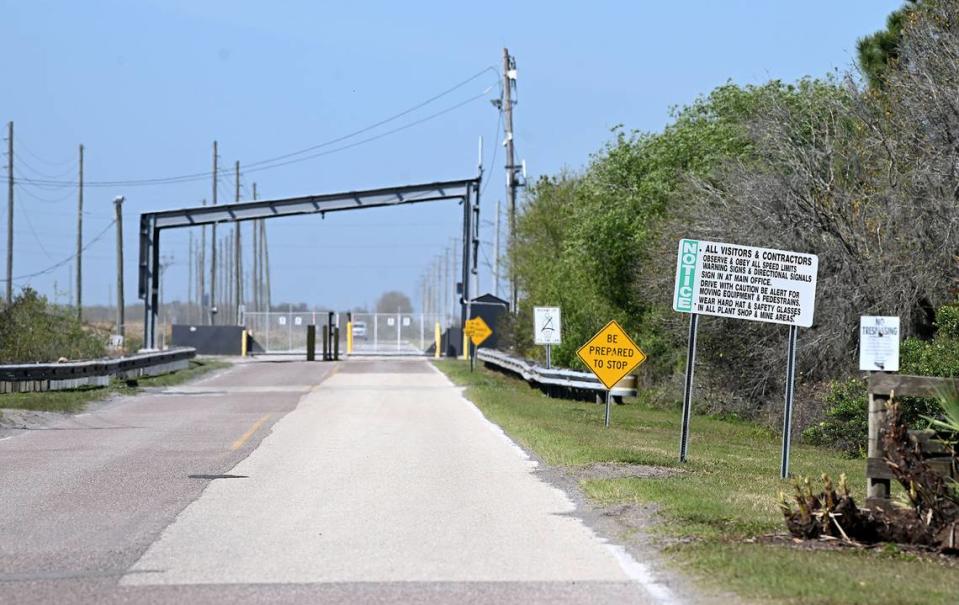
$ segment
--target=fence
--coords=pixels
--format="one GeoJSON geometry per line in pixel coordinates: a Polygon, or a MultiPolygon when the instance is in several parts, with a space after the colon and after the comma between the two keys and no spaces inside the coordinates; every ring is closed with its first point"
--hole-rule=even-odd
{"type": "MultiPolygon", "coordinates": [[[[353,341],[353,354],[424,355],[435,345],[435,326],[438,321],[442,329],[446,327],[447,319],[442,314],[406,313],[352,313],[353,341]]],[[[343,325],[340,332],[346,331],[343,325]]]]}
{"type": "MultiPolygon", "coordinates": [[[[884,458],[885,452],[880,432],[885,422],[887,404],[894,397],[938,397],[944,392],[949,392],[959,387],[959,381],[954,379],[882,373],[874,373],[868,379],[869,409],[868,417],[867,482],[867,494],[866,505],[873,507],[889,506],[892,474],[884,458]]],[[[927,463],[936,471],[947,476],[954,475],[956,469],[952,468],[951,457],[934,439],[930,439],[930,431],[911,431],[910,436],[924,454],[927,463]]]]}
{"type": "Polygon", "coordinates": [[[131,381],[141,377],[159,375],[185,369],[196,354],[194,348],[180,348],[156,352],[145,353],[113,359],[60,363],[0,365],[0,393],[30,392],[74,389],[86,386],[107,386],[114,379],[131,381]]]}
{"type": "Polygon", "coordinates": [[[321,311],[290,311],[285,312],[246,312],[243,317],[246,328],[253,340],[260,345],[265,353],[290,353],[305,354],[307,347],[307,325],[323,325],[327,322],[328,313],[321,311]]]}

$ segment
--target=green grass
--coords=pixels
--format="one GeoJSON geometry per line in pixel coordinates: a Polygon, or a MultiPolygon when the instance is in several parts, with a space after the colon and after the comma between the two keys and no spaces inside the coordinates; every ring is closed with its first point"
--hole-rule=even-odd
{"type": "Polygon", "coordinates": [[[191,360],[189,368],[172,373],[139,379],[137,386],[132,387],[120,382],[112,384],[108,387],[91,387],[71,390],[6,394],[0,395],[0,408],[69,413],[76,413],[81,411],[89,404],[117,394],[131,395],[146,387],[160,387],[180,384],[214,370],[230,366],[228,362],[210,359],[191,360]]]}
{"type": "MultiPolygon", "coordinates": [[[[656,529],[669,544],[669,554],[705,584],[764,601],[796,603],[954,603],[959,592],[959,570],[933,559],[917,560],[914,556],[884,551],[826,550],[811,551],[780,545],[744,542],[749,537],[784,531],[783,518],[777,507],[779,490],[791,492],[791,484],[779,479],[781,435],[752,423],[696,416],[692,419],[688,464],[678,463],[680,410],[665,410],[638,403],[612,407],[611,428],[603,428],[603,405],[547,398],[521,381],[478,368],[472,375],[466,362],[445,360],[436,363],[455,383],[467,386],[466,396],[521,445],[536,453],[548,464],[567,467],[606,461],[672,467],[678,472],[670,477],[584,480],[581,485],[588,497],[601,504],[643,503],[657,505],[662,522],[656,529]]],[[[824,472],[836,478],[845,472],[859,502],[865,493],[864,460],[849,460],[836,451],[793,444],[791,466],[793,474],[817,477],[824,472]]]]}

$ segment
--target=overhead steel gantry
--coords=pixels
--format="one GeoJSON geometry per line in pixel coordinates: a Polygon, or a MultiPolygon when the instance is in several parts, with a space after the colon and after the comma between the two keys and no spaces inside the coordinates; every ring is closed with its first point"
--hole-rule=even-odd
{"type": "Polygon", "coordinates": [[[463,205],[462,289],[460,298],[462,322],[466,320],[471,277],[476,275],[478,250],[480,177],[474,179],[450,181],[367,190],[279,199],[250,201],[212,206],[197,206],[176,210],[142,213],[140,218],[139,271],[139,298],[144,301],[144,349],[156,349],[156,328],[159,300],[160,234],[161,230],[303,215],[323,215],[333,212],[455,200],[463,205]]]}

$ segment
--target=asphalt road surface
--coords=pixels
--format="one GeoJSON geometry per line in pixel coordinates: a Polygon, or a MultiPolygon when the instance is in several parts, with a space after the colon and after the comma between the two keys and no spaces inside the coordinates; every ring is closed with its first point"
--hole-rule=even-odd
{"type": "Polygon", "coordinates": [[[534,463],[426,361],[385,359],[376,361],[247,363],[190,385],[121,400],[41,430],[24,431],[0,443],[0,602],[112,603],[273,602],[472,603],[675,603],[674,595],[622,549],[601,539],[572,513],[575,504],[563,492],[533,475],[534,463]]]}

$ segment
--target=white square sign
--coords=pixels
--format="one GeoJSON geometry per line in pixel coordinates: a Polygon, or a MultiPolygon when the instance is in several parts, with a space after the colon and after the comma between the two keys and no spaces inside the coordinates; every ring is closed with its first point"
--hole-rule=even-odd
{"type": "Polygon", "coordinates": [[[294,325],[298,326],[302,325],[302,317],[298,317],[300,316],[294,318],[294,325]]]}
{"type": "Polygon", "coordinates": [[[287,323],[287,318],[284,316],[280,316],[278,319],[279,326],[280,325],[286,325],[287,323]]]}
{"type": "Polygon", "coordinates": [[[859,368],[863,371],[881,371],[894,372],[899,370],[900,321],[900,317],[862,316],[860,320],[860,355],[859,368]]]}
{"type": "Polygon", "coordinates": [[[818,263],[817,255],[789,251],[707,241],[683,239],[679,244],[673,306],[675,311],[807,327],[813,324],[818,263]]]}
{"type": "Polygon", "coordinates": [[[409,327],[411,324],[411,318],[409,317],[403,317],[402,320],[402,325],[405,327],[409,327]]]}
{"type": "Polygon", "coordinates": [[[390,326],[394,326],[395,324],[395,318],[391,317],[387,318],[387,325],[390,326]]]}
{"type": "Polygon", "coordinates": [[[557,345],[561,344],[561,309],[558,307],[534,307],[534,343],[538,345],[557,345]]]}

